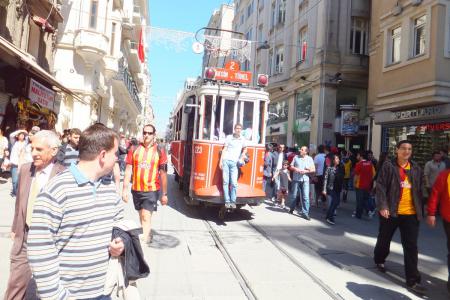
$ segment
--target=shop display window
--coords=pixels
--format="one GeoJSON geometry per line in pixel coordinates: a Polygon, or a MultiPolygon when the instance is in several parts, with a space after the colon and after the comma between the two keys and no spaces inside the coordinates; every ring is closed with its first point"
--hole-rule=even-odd
{"type": "Polygon", "coordinates": [[[448,153],[450,145],[450,122],[446,122],[442,123],[425,124],[396,127],[384,127],[383,130],[384,141],[383,146],[383,151],[387,151],[390,156],[394,157],[397,142],[403,140],[412,141],[413,149],[412,159],[417,162],[423,167],[427,161],[431,160],[433,151],[438,150],[443,150],[448,153]]]}

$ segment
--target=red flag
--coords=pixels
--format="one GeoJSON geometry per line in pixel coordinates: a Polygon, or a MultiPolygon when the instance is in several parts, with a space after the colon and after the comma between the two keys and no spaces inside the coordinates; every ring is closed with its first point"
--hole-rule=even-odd
{"type": "Polygon", "coordinates": [[[302,47],[302,56],[301,58],[303,62],[306,58],[307,50],[307,43],[308,42],[304,41],[302,47]]]}
{"type": "Polygon", "coordinates": [[[141,62],[143,63],[145,59],[144,48],[143,33],[143,29],[141,28],[139,41],[138,48],[138,56],[141,62]]]}

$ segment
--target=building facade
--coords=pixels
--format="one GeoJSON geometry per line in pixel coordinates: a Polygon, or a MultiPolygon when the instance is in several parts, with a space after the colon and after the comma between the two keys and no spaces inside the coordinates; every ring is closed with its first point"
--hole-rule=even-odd
{"type": "Polygon", "coordinates": [[[61,96],[65,94],[70,95],[71,91],[55,79],[53,66],[56,32],[63,20],[60,10],[61,2],[51,1],[23,1],[1,0],[0,5],[0,118],[1,128],[7,133],[19,128],[28,130],[35,125],[48,129],[54,128],[59,110],[61,96]]]}
{"type": "Polygon", "coordinates": [[[362,0],[241,0],[235,2],[234,30],[243,32],[254,42],[252,61],[248,63],[248,69],[255,74],[264,73],[269,74],[269,91],[271,100],[266,141],[294,145],[309,145],[313,153],[318,144],[331,144],[356,150],[368,147],[369,119],[367,112],[368,59],[368,38],[370,15],[370,0],[362,0]],[[346,138],[341,133],[341,104],[360,110],[350,121],[356,124],[351,137],[346,138]]]}
{"type": "Polygon", "coordinates": [[[56,46],[55,67],[55,76],[76,92],[76,97],[66,97],[62,100],[60,117],[58,123],[60,129],[76,127],[83,129],[96,122],[100,122],[122,133],[129,135],[136,135],[144,122],[150,106],[149,100],[150,78],[145,55],[146,44],[145,35],[145,30],[148,23],[148,3],[144,0],[95,0],[87,1],[77,0],[70,3],[66,3],[61,7],[64,18],[63,30],[59,32],[56,46]]]}
{"type": "MultiPolygon", "coordinates": [[[[212,37],[209,39],[216,39],[213,37],[217,37],[217,45],[221,48],[229,48],[230,39],[234,37],[230,31],[232,30],[232,25],[234,17],[234,6],[232,5],[222,4],[220,8],[215,10],[211,16],[209,21],[206,27],[211,29],[207,29],[204,31],[204,35],[212,37]]],[[[203,71],[207,66],[214,67],[223,67],[228,57],[226,53],[222,53],[213,51],[205,51],[203,56],[202,69],[203,71]]],[[[210,42],[216,42],[216,40],[212,41],[210,42]]]]}
{"type": "Polygon", "coordinates": [[[431,151],[444,149],[448,153],[450,138],[450,1],[427,0],[395,1],[384,1],[372,1],[372,18],[370,50],[370,65],[369,110],[374,120],[372,147],[375,153],[386,152],[393,154],[396,142],[406,139],[413,143],[413,158],[422,164],[431,159],[431,151]]]}

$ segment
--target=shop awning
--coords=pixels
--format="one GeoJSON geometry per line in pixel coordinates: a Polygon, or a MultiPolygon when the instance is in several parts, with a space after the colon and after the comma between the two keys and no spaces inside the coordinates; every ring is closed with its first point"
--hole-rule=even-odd
{"type": "Polygon", "coordinates": [[[34,75],[47,83],[52,86],[55,91],[61,90],[65,93],[75,96],[71,90],[67,88],[62,84],[58,81],[50,74],[40,66],[38,65],[33,56],[17,47],[0,36],[0,57],[10,64],[16,67],[25,69],[34,75]],[[9,56],[9,58],[5,57],[5,54],[9,56]]]}

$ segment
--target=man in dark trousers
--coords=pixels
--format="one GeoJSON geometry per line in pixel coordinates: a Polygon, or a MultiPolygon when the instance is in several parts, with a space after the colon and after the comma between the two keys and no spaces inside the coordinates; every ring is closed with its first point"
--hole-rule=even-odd
{"type": "Polygon", "coordinates": [[[32,154],[33,162],[22,165],[19,174],[17,196],[15,206],[15,212],[11,232],[11,237],[14,241],[10,256],[10,274],[6,293],[5,294],[5,300],[16,300],[25,298],[26,290],[28,284],[31,278],[31,271],[28,263],[27,254],[27,237],[32,214],[34,201],[38,193],[48,180],[65,169],[62,165],[53,163],[55,157],[57,153],[60,142],[58,136],[51,131],[45,130],[35,133],[32,143],[32,154]]]}
{"type": "Polygon", "coordinates": [[[425,294],[425,288],[420,284],[421,278],[418,268],[418,249],[417,245],[420,221],[423,217],[422,204],[424,183],[422,170],[419,165],[410,160],[412,153],[412,143],[406,140],[401,140],[396,147],[396,158],[392,161],[386,160],[382,166],[377,179],[376,188],[376,197],[379,213],[379,231],[376,245],[374,251],[374,260],[377,267],[380,271],[385,272],[385,262],[390,250],[390,243],[397,228],[401,229],[400,230],[404,256],[404,263],[407,288],[411,291],[420,294],[425,294]]]}

